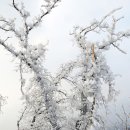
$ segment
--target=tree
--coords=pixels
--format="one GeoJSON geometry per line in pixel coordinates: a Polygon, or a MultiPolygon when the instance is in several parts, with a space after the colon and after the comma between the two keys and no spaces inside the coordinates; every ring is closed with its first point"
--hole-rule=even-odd
{"type": "Polygon", "coordinates": [[[81,53],[76,60],[69,63],[67,63],[60,68],[59,71],[54,78],[43,65],[44,58],[46,49],[44,45],[40,44],[36,45],[32,45],[29,41],[29,34],[42,22],[43,18],[51,12],[53,8],[57,5],[60,0],[44,0],[43,5],[41,5],[41,13],[31,21],[30,19],[30,14],[25,8],[23,3],[21,4],[15,2],[15,0],[12,0],[12,5],[14,9],[18,12],[22,21],[21,29],[18,29],[15,22],[15,19],[9,20],[2,17],[0,19],[1,24],[0,27],[1,30],[7,32],[8,37],[4,40],[0,39],[0,44],[9,52],[19,61],[19,68],[21,83],[21,92],[23,96],[25,107],[17,123],[18,130],[31,130],[29,129],[38,130],[88,130],[100,123],[100,129],[103,123],[101,117],[97,112],[100,104],[105,104],[109,101],[113,99],[117,92],[114,88],[114,76],[109,67],[104,56],[104,52],[109,50],[111,46],[113,46],[124,54],[125,52],[119,48],[118,43],[122,42],[123,38],[128,38],[130,35],[130,31],[121,31],[117,32],[115,29],[117,22],[123,18],[118,18],[112,17],[112,24],[106,21],[117,11],[122,8],[115,9],[105,16],[99,21],[95,20],[88,26],[84,27],[75,27],[71,35],[73,35],[76,43],[80,49],[81,53]],[[87,37],[89,33],[94,33],[98,34],[104,38],[98,41],[89,41],[88,37],[87,37]],[[17,48],[14,43],[13,47],[9,43],[10,38],[8,32],[13,34],[14,37],[17,38],[19,46],[17,48]],[[71,92],[61,89],[61,82],[68,82],[71,87],[72,87],[71,92]],[[102,93],[102,88],[104,84],[108,86],[109,90],[107,99],[102,93]],[[73,110],[75,114],[72,113],[73,110]]]}
{"type": "MultiPolygon", "coordinates": [[[[13,0],[12,3],[13,7],[20,15],[23,21],[22,29],[21,30],[17,30],[15,26],[15,19],[13,19],[9,21],[2,17],[1,16],[0,20],[2,23],[1,27],[0,27],[3,31],[10,32],[14,33],[14,36],[18,39],[20,47],[20,51],[16,50],[16,48],[13,48],[4,43],[10,38],[8,36],[6,40],[1,40],[0,43],[4,48],[10,52],[11,52],[12,55],[20,60],[20,64],[21,84],[21,91],[24,96],[25,94],[25,98],[27,101],[29,105],[30,103],[29,107],[31,106],[35,107],[35,102],[32,101],[35,99],[31,99],[31,97],[33,93],[30,94],[30,96],[24,93],[23,88],[25,84],[26,81],[23,78],[23,70],[26,70],[27,68],[28,72],[26,73],[31,73],[33,76],[33,78],[29,80],[33,80],[34,84],[34,85],[31,86],[30,91],[37,85],[41,95],[43,99],[41,99],[44,104],[45,109],[47,110],[49,123],[51,124],[52,128],[59,129],[59,127],[57,123],[56,106],[55,100],[54,102],[53,99],[53,91],[55,91],[51,88],[54,88],[52,83],[49,78],[48,74],[42,65],[42,61],[45,51],[45,47],[42,45],[34,46],[29,44],[28,42],[28,38],[29,34],[34,28],[38,26],[41,21],[43,17],[50,13],[50,12],[56,5],[59,1],[60,0],[51,0],[53,1],[46,0],[41,7],[41,14],[37,17],[35,17],[32,23],[28,24],[27,20],[30,15],[28,11],[25,10],[23,2],[20,8],[17,3],[13,0]],[[33,104],[33,105],[30,104],[34,103],[33,104]]],[[[17,124],[18,128],[19,130],[20,128],[19,123],[20,119],[17,124]]],[[[38,91],[36,86],[35,91],[38,91]]],[[[38,100],[36,103],[38,103],[37,105],[39,104],[38,100]]],[[[43,103],[41,104],[42,106],[43,104],[43,103]]],[[[35,110],[36,112],[38,111],[36,110],[35,110]]],[[[40,109],[39,107],[38,110],[40,109]]]]}

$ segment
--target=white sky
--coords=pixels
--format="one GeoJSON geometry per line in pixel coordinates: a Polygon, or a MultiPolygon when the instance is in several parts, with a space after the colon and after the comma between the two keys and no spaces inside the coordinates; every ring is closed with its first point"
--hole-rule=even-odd
{"type": "MultiPolygon", "coordinates": [[[[78,25],[84,26],[88,24],[95,18],[99,19],[110,11],[118,7],[123,6],[123,9],[117,14],[121,16],[123,15],[126,17],[122,21],[119,27],[121,29],[130,29],[130,7],[129,9],[130,1],[128,0],[62,0],[58,7],[53,10],[50,15],[46,16],[41,26],[33,31],[33,33],[31,33],[30,40],[33,44],[42,42],[45,43],[45,41],[49,40],[48,50],[46,57],[46,66],[52,73],[56,72],[61,63],[65,63],[70,60],[76,57],[78,53],[78,48],[72,43],[72,37],[68,34],[73,30],[73,26],[78,25]]],[[[16,130],[16,121],[19,115],[21,105],[20,98],[21,95],[19,90],[20,86],[19,81],[19,74],[15,70],[17,65],[14,63],[12,61],[10,54],[5,51],[1,46],[0,49],[0,93],[8,97],[7,104],[3,107],[2,112],[0,115],[0,130],[16,130]]],[[[119,89],[121,94],[118,98],[120,104],[130,104],[129,96],[130,88],[130,40],[125,40],[121,46],[127,53],[127,55],[122,54],[114,49],[112,47],[112,51],[108,52],[107,55],[108,63],[110,64],[111,68],[115,74],[120,74],[123,76],[117,78],[116,83],[116,88],[119,89]]],[[[7,17],[17,17],[17,14],[13,8],[8,4],[11,4],[11,0],[0,0],[0,15],[7,17]]],[[[32,11],[33,15],[37,14],[41,0],[22,0],[27,4],[25,4],[27,8],[32,11]]],[[[0,33],[0,39],[4,36],[0,33]]]]}

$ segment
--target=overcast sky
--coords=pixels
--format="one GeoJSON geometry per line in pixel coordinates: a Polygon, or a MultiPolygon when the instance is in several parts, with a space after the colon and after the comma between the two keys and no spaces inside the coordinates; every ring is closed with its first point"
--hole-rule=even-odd
{"type": "MultiPolygon", "coordinates": [[[[118,12],[117,15],[120,16],[124,15],[125,18],[122,21],[119,26],[120,29],[130,29],[130,7],[129,9],[130,1],[128,0],[61,0],[57,8],[54,9],[49,15],[44,18],[42,25],[31,33],[30,40],[32,44],[41,43],[45,44],[49,40],[49,45],[47,46],[48,50],[46,54],[46,61],[45,66],[54,74],[60,65],[60,64],[65,63],[70,60],[75,58],[79,53],[77,48],[72,41],[72,37],[68,34],[73,30],[73,26],[78,25],[84,26],[90,23],[94,18],[99,19],[110,11],[118,7],[123,7],[123,9],[118,12]]],[[[7,96],[7,104],[2,108],[2,112],[0,114],[0,130],[16,130],[16,122],[20,112],[21,104],[20,98],[21,96],[20,92],[19,73],[15,71],[17,69],[17,65],[12,60],[11,55],[4,50],[3,47],[0,47],[0,92],[3,96],[7,96]]],[[[129,94],[130,92],[130,40],[124,40],[121,46],[127,53],[127,55],[125,55],[112,48],[112,50],[106,54],[106,56],[113,72],[117,74],[123,75],[121,77],[117,77],[116,82],[116,89],[120,90],[120,94],[118,98],[118,103],[123,104],[130,106],[129,94]]],[[[18,16],[14,9],[10,6],[11,4],[11,0],[0,0],[0,15],[9,18],[14,17],[18,18],[18,16]]],[[[25,2],[25,6],[31,11],[34,16],[38,13],[40,4],[43,0],[22,0],[25,2]]],[[[0,38],[3,38],[4,35],[0,32],[0,38]]]]}

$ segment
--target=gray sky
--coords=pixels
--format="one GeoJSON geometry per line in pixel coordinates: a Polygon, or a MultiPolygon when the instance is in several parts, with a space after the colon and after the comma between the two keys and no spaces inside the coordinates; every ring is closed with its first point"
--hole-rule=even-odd
{"type": "MultiPolygon", "coordinates": [[[[126,17],[122,21],[119,26],[120,29],[130,29],[130,7],[129,9],[130,1],[128,0],[62,0],[58,7],[53,10],[50,15],[46,16],[41,26],[33,31],[33,33],[31,33],[30,40],[32,44],[40,43],[44,43],[49,40],[48,50],[46,54],[46,61],[45,66],[54,74],[60,65],[60,64],[65,63],[76,57],[78,53],[78,50],[76,46],[72,41],[72,37],[68,34],[73,30],[73,26],[78,25],[84,26],[88,24],[95,18],[99,19],[110,11],[118,7],[123,6],[123,9],[116,14],[121,16],[123,15],[126,17]]],[[[5,51],[1,46],[0,49],[0,93],[8,97],[6,106],[5,104],[0,115],[0,130],[16,130],[16,121],[19,115],[21,104],[20,98],[21,96],[19,88],[20,88],[19,79],[19,74],[15,71],[17,66],[12,60],[10,54],[5,51]]],[[[116,82],[116,88],[120,90],[120,94],[117,101],[121,104],[130,104],[129,96],[130,88],[130,40],[125,40],[121,46],[127,53],[127,55],[122,54],[113,48],[106,55],[108,62],[111,67],[112,71],[116,74],[122,75],[122,77],[117,77],[116,82]]],[[[8,4],[11,4],[11,0],[1,0],[0,7],[0,15],[7,17],[17,17],[17,14],[13,8],[8,4]]],[[[37,2],[34,0],[23,0],[26,6],[34,15],[38,13],[40,4],[42,0],[37,0],[37,2]]],[[[0,38],[4,36],[2,34],[0,31],[0,38]]]]}

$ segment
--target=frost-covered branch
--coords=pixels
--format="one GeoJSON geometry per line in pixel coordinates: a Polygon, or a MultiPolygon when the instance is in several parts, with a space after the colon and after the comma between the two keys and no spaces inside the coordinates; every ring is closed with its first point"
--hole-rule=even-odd
{"type": "MultiPolygon", "coordinates": [[[[53,101],[53,92],[55,88],[51,85],[50,81],[44,76],[45,74],[41,71],[43,71],[41,67],[43,66],[39,64],[41,64],[39,60],[35,57],[36,59],[35,61],[33,55],[27,54],[29,53],[25,54],[27,53],[22,53],[20,52],[19,54],[17,53],[8,46],[3,42],[1,40],[0,44],[5,47],[5,49],[12,53],[13,55],[14,56],[21,60],[22,60],[22,61],[27,67],[31,69],[34,74],[35,78],[36,76],[36,81],[37,81],[41,90],[42,93],[43,91],[43,98],[46,108],[48,112],[48,117],[50,124],[51,122],[52,127],[56,129],[57,130],[59,130],[60,129],[57,123],[57,119],[56,114],[55,112],[57,108],[56,107],[55,101],[53,101]]],[[[39,53],[38,57],[39,59],[42,53],[43,55],[45,50],[43,48],[39,48],[38,54],[39,53]],[[40,49],[42,49],[43,52],[41,53],[40,49]]],[[[31,51],[34,49],[29,50],[31,51]]],[[[30,96],[29,94],[28,96],[30,96]]]]}
{"type": "Polygon", "coordinates": [[[4,40],[0,40],[0,45],[1,45],[14,56],[17,57],[18,55],[17,51],[16,53],[15,50],[13,50],[10,46],[6,45],[4,40]]]}
{"type": "Polygon", "coordinates": [[[94,44],[90,42],[92,41],[88,41],[88,39],[86,38],[89,33],[93,33],[98,32],[99,35],[105,34],[106,36],[107,37],[102,39],[104,40],[97,42],[99,41],[95,41],[99,44],[99,47],[97,48],[107,50],[111,47],[109,46],[113,46],[114,47],[123,53],[126,54],[126,52],[121,49],[120,49],[118,44],[125,38],[129,38],[130,37],[130,33],[129,29],[128,31],[120,31],[116,32],[116,24],[124,17],[114,18],[116,17],[112,16],[115,12],[116,12],[122,8],[118,8],[105,15],[101,20],[97,21],[99,20],[95,20],[88,26],[83,28],[81,27],[77,27],[79,26],[75,27],[75,28],[72,34],[73,34],[76,40],[79,41],[78,44],[82,49],[86,50],[90,44],[94,44]],[[111,18],[111,15],[112,17],[112,23],[110,23],[106,20],[111,18]],[[85,42],[87,43],[85,46],[85,42]]]}
{"type": "Polygon", "coordinates": [[[75,61],[74,64],[65,64],[56,78],[59,82],[63,79],[70,82],[71,86],[72,84],[74,85],[73,90],[74,91],[71,96],[72,100],[70,97],[71,102],[75,102],[75,110],[79,112],[79,116],[75,122],[75,126],[74,126],[76,130],[88,130],[93,125],[95,121],[101,122],[101,119],[99,119],[97,113],[98,105],[101,104],[107,103],[107,102],[112,100],[118,93],[114,88],[114,78],[115,78],[109,67],[103,54],[105,50],[109,50],[111,45],[112,46],[113,46],[117,49],[123,53],[126,53],[121,49],[120,49],[117,43],[121,43],[124,38],[129,38],[130,34],[130,32],[128,31],[116,31],[116,25],[122,18],[123,17],[117,18],[116,19],[113,15],[116,11],[120,10],[122,8],[117,8],[106,15],[100,20],[94,20],[89,26],[82,28],[84,27],[75,27],[73,32],[72,35],[74,36],[76,44],[77,44],[80,49],[81,53],[75,61]],[[98,36],[103,34],[104,37],[103,40],[99,41],[92,42],[88,40],[88,34],[90,33],[94,33],[96,32],[98,36]],[[108,88],[108,96],[109,97],[105,98],[102,93],[103,85],[104,84],[109,87],[108,88]],[[111,15],[112,17],[112,23],[109,23],[107,19],[111,18],[111,15]],[[71,65],[71,69],[69,69],[70,67],[71,65]]]}
{"type": "MultiPolygon", "coordinates": [[[[25,102],[27,105],[27,110],[24,111],[30,110],[28,111],[31,112],[35,112],[35,109],[44,108],[44,106],[46,110],[46,114],[44,113],[46,115],[40,114],[45,121],[47,118],[47,121],[51,129],[55,130],[59,130],[60,128],[59,124],[58,123],[59,118],[57,114],[58,109],[56,101],[54,97],[54,93],[56,90],[56,88],[52,82],[50,77],[48,73],[42,64],[44,58],[45,50],[46,50],[44,45],[40,44],[36,45],[35,46],[30,44],[28,40],[29,33],[34,27],[38,26],[41,22],[44,16],[45,16],[50,13],[52,9],[56,6],[59,1],[60,0],[45,0],[43,5],[41,6],[42,10],[41,14],[37,17],[35,19],[32,23],[33,24],[29,24],[27,20],[30,15],[30,13],[29,12],[25,10],[24,4],[22,3],[20,8],[20,4],[15,2],[15,0],[12,0],[12,4],[14,9],[19,13],[22,20],[21,29],[17,29],[17,26],[15,22],[15,19],[9,20],[6,19],[2,17],[0,19],[1,24],[0,27],[1,30],[7,32],[13,32],[13,33],[18,40],[18,43],[20,43],[20,49],[14,48],[8,44],[8,38],[5,40],[0,40],[0,44],[9,52],[16,58],[20,61],[20,68],[19,66],[20,73],[21,87],[21,91],[25,100],[25,102]],[[30,75],[34,77],[29,79],[28,78],[29,81],[24,77],[25,73],[32,74],[30,75]],[[24,89],[26,91],[23,91],[23,86],[25,86],[24,89]],[[32,78],[34,80],[31,82],[32,78]],[[29,82],[29,86],[28,87],[28,83],[29,82]],[[33,95],[36,94],[37,92],[37,95],[33,95]]],[[[25,118],[27,113],[23,112],[22,116],[21,116],[19,121],[18,119],[18,129],[24,129],[24,126],[20,125],[19,125],[25,118]]],[[[30,124],[27,129],[32,126],[30,124]]],[[[13,44],[14,46],[15,48],[15,44],[13,44]]]]}
{"type": "Polygon", "coordinates": [[[20,122],[22,121],[27,108],[27,106],[26,106],[23,111],[18,121],[17,122],[17,126],[18,130],[20,130],[20,122]]]}
{"type": "Polygon", "coordinates": [[[83,34],[84,36],[88,33],[92,31],[95,31],[95,29],[100,28],[100,29],[103,28],[107,28],[107,24],[103,22],[106,20],[106,19],[119,10],[122,9],[121,7],[113,10],[102,18],[100,21],[94,20],[91,24],[91,25],[84,28],[80,30],[80,34],[84,33],[83,34]]]}
{"type": "Polygon", "coordinates": [[[74,61],[75,62],[71,62],[61,66],[61,68],[60,68],[58,73],[56,75],[54,81],[56,85],[61,82],[61,80],[68,77],[71,72],[72,72],[74,68],[78,66],[78,63],[74,61]]]}
{"type": "Polygon", "coordinates": [[[45,0],[45,3],[47,3],[43,5],[40,7],[45,8],[46,11],[43,10],[45,9],[40,9],[42,10],[40,15],[38,17],[37,16],[35,21],[34,19],[34,21],[30,27],[29,30],[30,31],[35,27],[42,21],[43,17],[50,13],[52,9],[56,7],[57,3],[61,1],[59,0],[45,0]]]}

